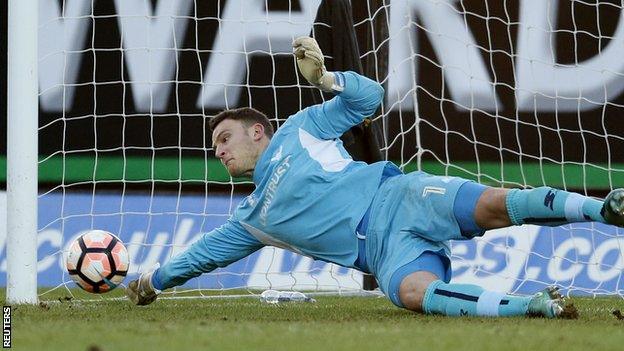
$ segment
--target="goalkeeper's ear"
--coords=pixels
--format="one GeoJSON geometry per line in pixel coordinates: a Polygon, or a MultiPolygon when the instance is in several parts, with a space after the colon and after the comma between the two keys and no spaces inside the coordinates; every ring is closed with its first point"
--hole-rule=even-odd
{"type": "Polygon", "coordinates": [[[293,41],[293,52],[295,56],[299,70],[304,77],[309,83],[326,92],[335,91],[342,91],[342,87],[336,85],[334,73],[326,71],[324,64],[324,56],[318,44],[314,38],[308,37],[299,37],[293,41]]]}

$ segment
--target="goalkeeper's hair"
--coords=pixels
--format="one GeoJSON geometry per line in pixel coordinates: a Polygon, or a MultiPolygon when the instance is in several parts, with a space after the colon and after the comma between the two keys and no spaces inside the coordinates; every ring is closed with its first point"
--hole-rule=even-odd
{"type": "Polygon", "coordinates": [[[209,121],[209,128],[214,131],[218,124],[227,119],[240,121],[247,127],[249,127],[256,123],[260,123],[264,128],[264,132],[267,137],[271,138],[274,133],[274,129],[267,116],[263,113],[253,108],[247,107],[241,107],[243,108],[232,109],[223,111],[218,114],[209,121]]]}

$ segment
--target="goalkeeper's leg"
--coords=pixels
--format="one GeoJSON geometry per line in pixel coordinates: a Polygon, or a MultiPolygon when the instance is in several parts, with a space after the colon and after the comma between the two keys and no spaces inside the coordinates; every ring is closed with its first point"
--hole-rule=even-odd
{"type": "Polygon", "coordinates": [[[549,287],[533,295],[527,296],[512,295],[486,290],[477,285],[469,284],[445,283],[429,272],[419,271],[405,278],[400,288],[400,294],[404,307],[411,310],[428,314],[439,314],[449,316],[478,316],[497,317],[520,316],[540,316],[548,318],[569,317],[563,314],[565,305],[564,300],[556,287],[549,287]]]}
{"type": "Polygon", "coordinates": [[[585,222],[594,221],[624,227],[624,189],[616,189],[611,192],[604,201],[598,200],[578,194],[548,187],[538,187],[540,188],[522,190],[518,189],[511,189],[487,188],[480,197],[475,208],[474,217],[476,224],[483,229],[493,229],[513,225],[532,224],[554,226],[575,222],[585,222]]]}
{"type": "Polygon", "coordinates": [[[550,287],[531,296],[522,296],[506,294],[485,290],[477,285],[449,283],[449,272],[440,256],[431,252],[425,252],[416,260],[405,266],[400,268],[393,274],[389,286],[389,298],[398,306],[428,314],[439,314],[449,316],[488,316],[492,317],[501,316],[522,316],[526,315],[553,318],[561,317],[564,310],[564,301],[556,287],[550,287]]]}

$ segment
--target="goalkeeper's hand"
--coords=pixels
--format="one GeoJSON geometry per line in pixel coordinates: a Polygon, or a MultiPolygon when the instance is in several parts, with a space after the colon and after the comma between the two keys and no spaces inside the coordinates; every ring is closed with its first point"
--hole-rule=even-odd
{"type": "Polygon", "coordinates": [[[308,37],[299,37],[293,41],[293,52],[295,56],[299,70],[309,83],[326,92],[339,91],[343,91],[343,86],[337,85],[334,73],[326,71],[323,54],[318,44],[314,38],[308,37]]]}

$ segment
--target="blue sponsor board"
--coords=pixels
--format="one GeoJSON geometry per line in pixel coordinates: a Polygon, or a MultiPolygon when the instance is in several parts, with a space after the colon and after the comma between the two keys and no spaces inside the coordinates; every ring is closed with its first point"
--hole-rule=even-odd
{"type": "Polygon", "coordinates": [[[623,280],[624,264],[624,232],[619,228],[599,223],[576,223],[568,225],[555,227],[526,226],[487,232],[483,238],[470,241],[453,242],[453,277],[459,281],[480,284],[490,289],[508,291],[525,294],[530,294],[554,284],[560,286],[564,292],[575,295],[612,294],[624,294],[623,280]]]}
{"type": "MultiPolygon", "coordinates": [[[[163,263],[201,235],[225,223],[243,196],[198,196],[111,194],[86,194],[48,194],[40,197],[39,208],[38,284],[42,287],[53,287],[70,280],[63,267],[63,250],[72,239],[89,229],[104,229],[117,235],[126,243],[131,259],[130,277],[153,266],[157,262],[163,263]]],[[[490,232],[482,239],[453,243],[453,257],[454,279],[480,284],[488,288],[519,293],[532,293],[549,284],[557,284],[569,289],[575,294],[623,294],[624,234],[615,227],[593,223],[585,223],[553,228],[543,227],[522,227],[500,232],[490,232]]],[[[327,285],[356,287],[360,284],[352,270],[337,267],[280,250],[268,251],[262,250],[227,267],[188,282],[185,287],[198,288],[235,288],[259,285],[305,288],[304,283],[327,285]]],[[[0,270],[6,270],[6,253],[2,251],[0,270]]],[[[0,285],[6,285],[6,274],[0,276],[0,285]]]]}
{"type": "MultiPolygon", "coordinates": [[[[125,243],[130,255],[130,266],[129,279],[148,269],[158,262],[163,263],[205,233],[225,223],[244,196],[233,196],[221,195],[205,197],[197,196],[114,194],[84,194],[47,194],[39,198],[38,286],[43,287],[53,287],[70,280],[64,268],[63,252],[75,237],[91,229],[102,229],[117,235],[125,243]]],[[[302,281],[323,282],[323,276],[333,265],[303,257],[283,250],[267,249],[258,252],[225,268],[219,269],[188,282],[184,287],[215,289],[247,287],[249,283],[268,287],[280,282],[282,287],[293,287],[302,281]],[[299,270],[299,275],[292,275],[292,270],[299,270]],[[264,258],[262,264],[257,264],[260,258],[264,258]],[[300,272],[306,272],[304,277],[300,272]]],[[[326,281],[337,286],[339,276],[352,275],[351,270],[333,266],[326,281]]],[[[6,275],[0,275],[0,285],[6,285],[6,275]]],[[[0,268],[6,270],[4,263],[0,268]]],[[[0,260],[5,261],[6,254],[0,260]]]]}
{"type": "MultiPolygon", "coordinates": [[[[39,264],[38,285],[43,286],[57,286],[60,282],[69,280],[63,269],[62,251],[73,238],[90,229],[101,229],[116,234],[126,245],[130,254],[131,263],[130,276],[150,268],[157,262],[164,262],[173,254],[181,250],[199,235],[219,226],[225,222],[242,197],[218,196],[203,197],[195,196],[158,195],[152,196],[125,194],[71,194],[63,196],[55,194],[41,197],[39,203],[39,216],[40,238],[38,253],[39,264]]],[[[202,282],[206,287],[227,286],[244,286],[243,275],[219,275],[220,282],[202,282]]],[[[249,266],[253,267],[254,256],[230,266],[229,271],[240,272],[249,266]]]]}
{"type": "Polygon", "coordinates": [[[519,291],[535,291],[542,288],[547,284],[556,284],[574,294],[624,294],[624,232],[615,227],[596,223],[579,223],[553,229],[549,228],[542,228],[534,243],[530,254],[526,262],[525,272],[535,272],[517,282],[516,287],[519,291]]]}

